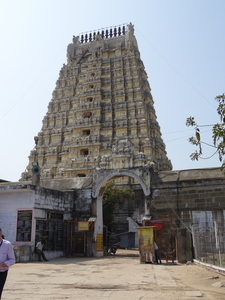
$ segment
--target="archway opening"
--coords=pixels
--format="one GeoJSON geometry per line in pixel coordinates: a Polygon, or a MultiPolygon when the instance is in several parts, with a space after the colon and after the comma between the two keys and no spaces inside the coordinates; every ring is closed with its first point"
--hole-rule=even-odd
{"type": "MultiPolygon", "coordinates": [[[[95,224],[96,252],[96,256],[108,255],[108,250],[113,241],[112,239],[108,242],[108,226],[104,226],[104,193],[107,192],[107,187],[111,186],[112,182],[119,183],[120,188],[124,186],[131,188],[135,194],[135,188],[139,193],[139,195],[134,195],[133,199],[123,199],[123,201],[118,201],[116,209],[114,212],[113,226],[110,226],[109,231],[110,236],[113,233],[116,237],[115,242],[120,241],[124,234],[134,234],[134,242],[132,248],[138,247],[137,230],[136,228],[140,226],[142,218],[149,213],[149,208],[146,204],[146,199],[150,192],[150,174],[149,170],[138,169],[130,170],[100,170],[94,174],[93,179],[94,179],[93,186],[92,195],[95,195],[96,203],[96,216],[97,216],[95,224]],[[139,216],[140,224],[136,223],[133,216],[137,207],[139,216]]],[[[130,244],[122,247],[128,248],[131,247],[130,244]]],[[[130,240],[127,236],[126,239],[130,240]]]]}
{"type": "Polygon", "coordinates": [[[109,178],[104,182],[99,190],[99,194],[97,202],[101,205],[102,213],[103,239],[103,255],[107,255],[114,254],[115,248],[116,248],[117,255],[133,255],[138,256],[138,240],[137,227],[141,226],[143,216],[145,215],[145,204],[146,198],[142,187],[140,183],[132,177],[122,174],[118,175],[118,174],[109,178]]]}
{"type": "Polygon", "coordinates": [[[129,230],[129,225],[128,218],[132,218],[133,213],[136,207],[134,199],[135,199],[135,192],[131,185],[127,185],[115,183],[115,181],[111,181],[107,186],[104,191],[102,199],[103,213],[103,242],[104,250],[106,253],[113,249],[111,247],[129,248],[130,247],[135,248],[135,241],[125,244],[124,238],[121,245],[121,234],[128,234],[129,230]]]}

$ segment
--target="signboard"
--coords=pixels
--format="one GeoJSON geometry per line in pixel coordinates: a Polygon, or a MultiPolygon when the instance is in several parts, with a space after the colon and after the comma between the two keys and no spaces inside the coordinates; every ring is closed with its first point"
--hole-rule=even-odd
{"type": "Polygon", "coordinates": [[[155,221],[157,222],[151,221],[150,224],[150,226],[154,226],[154,230],[163,230],[164,229],[163,222],[155,221]]]}
{"type": "Polygon", "coordinates": [[[141,247],[152,249],[153,247],[153,227],[139,227],[138,229],[139,245],[141,247]]]}
{"type": "Polygon", "coordinates": [[[63,221],[63,213],[59,213],[50,211],[48,212],[47,213],[47,219],[62,219],[63,221]]]}
{"type": "Polygon", "coordinates": [[[103,234],[97,234],[97,251],[103,251],[103,234]]]}
{"type": "Polygon", "coordinates": [[[19,210],[17,213],[17,229],[16,238],[16,242],[31,242],[32,223],[32,219],[33,211],[31,210],[19,210]]]}
{"type": "Polygon", "coordinates": [[[85,230],[88,231],[89,229],[89,222],[78,222],[78,230],[83,230],[81,231],[85,230]]]}
{"type": "Polygon", "coordinates": [[[155,250],[154,252],[153,237],[154,233],[153,228],[155,227],[151,227],[145,226],[147,227],[139,227],[137,228],[138,230],[139,246],[140,258],[140,262],[153,262],[153,257],[155,250]]]}

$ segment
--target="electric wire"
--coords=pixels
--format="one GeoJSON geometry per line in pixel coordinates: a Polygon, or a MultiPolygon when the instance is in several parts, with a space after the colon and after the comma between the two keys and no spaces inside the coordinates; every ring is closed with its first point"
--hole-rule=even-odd
{"type": "MultiPolygon", "coordinates": [[[[183,225],[188,231],[192,233],[192,232],[186,225],[182,220],[178,214],[171,205],[169,201],[166,196],[167,195],[163,195],[163,196],[167,202],[170,208],[173,212],[177,218],[183,225]]],[[[178,185],[179,178],[179,174],[182,172],[181,171],[174,173],[177,174],[177,183],[178,185]]],[[[156,181],[154,182],[159,183],[161,182],[156,178],[154,171],[153,173],[153,177],[154,177],[156,181]]],[[[161,178],[164,178],[170,174],[167,174],[163,177],[161,178]]],[[[156,211],[158,210],[154,207],[156,211]]],[[[185,171],[184,169],[183,171],[185,171]]]]}
{"type": "Polygon", "coordinates": [[[174,209],[171,205],[166,196],[164,195],[163,195],[169,206],[179,220],[187,230],[191,233],[193,232],[186,226],[186,225],[182,220],[174,209]]]}
{"type": "Polygon", "coordinates": [[[135,27],[144,38],[149,44],[163,60],[178,74],[190,87],[194,90],[205,100],[211,105],[215,108],[215,105],[214,105],[205,97],[186,79],[181,73],[177,71],[175,67],[158,51],[145,36],[136,26],[135,27]]]}

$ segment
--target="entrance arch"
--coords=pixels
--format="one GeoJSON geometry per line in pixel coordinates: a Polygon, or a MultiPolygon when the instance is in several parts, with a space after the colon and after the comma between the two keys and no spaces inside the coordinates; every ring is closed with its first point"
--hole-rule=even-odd
{"type": "Polygon", "coordinates": [[[96,168],[93,173],[92,196],[95,200],[95,213],[96,217],[94,234],[95,242],[95,256],[100,257],[104,255],[103,248],[103,222],[102,201],[103,195],[106,188],[109,183],[114,179],[122,176],[126,176],[131,177],[138,181],[142,188],[145,196],[145,216],[150,215],[150,197],[149,197],[151,190],[150,191],[151,181],[151,167],[147,166],[134,168],[126,169],[121,169],[117,170],[113,169],[104,169],[96,168]]]}

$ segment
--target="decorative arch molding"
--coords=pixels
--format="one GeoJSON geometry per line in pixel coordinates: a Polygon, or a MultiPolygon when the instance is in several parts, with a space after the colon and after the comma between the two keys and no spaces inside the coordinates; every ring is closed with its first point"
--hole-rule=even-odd
{"type": "Polygon", "coordinates": [[[111,170],[95,169],[93,173],[93,180],[92,195],[94,198],[98,197],[102,197],[104,192],[105,188],[109,182],[115,178],[119,177],[124,176],[132,177],[133,178],[139,182],[142,188],[145,195],[145,196],[149,196],[150,194],[150,182],[151,184],[150,168],[148,167],[139,167],[137,168],[124,169],[116,170],[111,170]]]}

